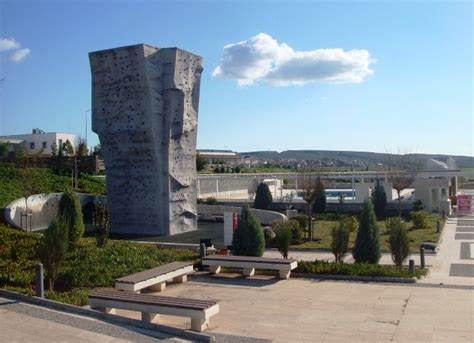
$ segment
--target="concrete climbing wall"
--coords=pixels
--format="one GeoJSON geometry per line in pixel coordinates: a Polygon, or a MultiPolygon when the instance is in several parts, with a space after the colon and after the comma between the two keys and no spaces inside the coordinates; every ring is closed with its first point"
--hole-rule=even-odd
{"type": "Polygon", "coordinates": [[[112,233],[171,235],[197,229],[195,152],[202,57],[177,48],[159,48],[141,44],[89,53],[92,75],[92,130],[99,135],[107,176],[107,191],[111,209],[112,233]]]}

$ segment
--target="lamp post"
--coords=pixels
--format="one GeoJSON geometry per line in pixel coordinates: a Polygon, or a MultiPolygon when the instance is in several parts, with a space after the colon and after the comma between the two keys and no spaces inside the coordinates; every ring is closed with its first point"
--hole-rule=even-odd
{"type": "Polygon", "coordinates": [[[90,113],[91,113],[91,109],[89,109],[85,111],[85,142],[88,152],[89,150],[89,148],[87,144],[87,140],[88,134],[87,135],[88,129],[88,123],[87,116],[88,118],[87,114],[90,113]]]}

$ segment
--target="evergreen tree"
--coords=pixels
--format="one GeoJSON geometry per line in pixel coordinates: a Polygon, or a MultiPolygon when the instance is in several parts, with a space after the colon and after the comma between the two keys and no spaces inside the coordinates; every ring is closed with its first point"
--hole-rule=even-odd
{"type": "Polygon", "coordinates": [[[268,209],[272,202],[272,195],[269,189],[268,185],[262,182],[257,187],[256,193],[254,201],[254,208],[259,209],[268,209]]]}
{"type": "Polygon", "coordinates": [[[315,190],[316,192],[316,196],[312,205],[313,213],[324,213],[326,209],[326,195],[324,185],[321,180],[319,176],[316,180],[315,190]]]}
{"type": "Polygon", "coordinates": [[[409,253],[409,244],[410,244],[407,232],[403,223],[400,218],[396,217],[391,223],[389,230],[390,237],[389,238],[389,244],[393,262],[400,268],[401,268],[409,253]]]}
{"type": "Polygon", "coordinates": [[[380,258],[380,252],[379,231],[377,221],[372,203],[370,200],[366,200],[364,203],[357,235],[353,252],[353,256],[356,262],[363,262],[377,264],[380,258]]]}
{"type": "Polygon", "coordinates": [[[287,259],[288,257],[288,253],[289,249],[292,239],[292,230],[290,221],[282,221],[283,222],[280,222],[282,224],[277,227],[276,231],[276,235],[275,239],[277,243],[278,249],[278,251],[282,254],[283,258],[287,259]]]}
{"type": "Polygon", "coordinates": [[[334,254],[336,263],[342,263],[344,255],[347,253],[348,246],[351,229],[351,218],[345,218],[340,220],[338,226],[332,227],[331,238],[332,236],[331,249],[332,253],[334,254]]]}
{"type": "Polygon", "coordinates": [[[73,190],[68,187],[63,194],[60,200],[58,208],[58,217],[61,223],[63,223],[67,227],[68,235],[68,242],[73,249],[77,244],[79,240],[82,236],[84,232],[84,227],[82,211],[79,199],[73,190]]]}
{"type": "Polygon", "coordinates": [[[265,248],[265,242],[263,230],[260,224],[252,214],[248,205],[246,204],[242,209],[241,215],[238,221],[237,229],[234,232],[232,246],[234,255],[253,256],[262,256],[265,248]]]}
{"type": "Polygon", "coordinates": [[[102,200],[96,203],[95,210],[93,214],[93,223],[96,234],[96,242],[98,247],[104,247],[107,243],[109,236],[110,228],[109,223],[110,219],[109,210],[106,202],[102,200]]]}
{"type": "Polygon", "coordinates": [[[65,259],[68,247],[68,233],[67,226],[58,218],[54,218],[43,235],[39,247],[39,253],[40,259],[44,266],[47,272],[46,276],[48,284],[48,289],[52,291],[54,287],[54,283],[57,277],[59,268],[65,259]]]}
{"type": "Polygon", "coordinates": [[[383,186],[380,182],[378,178],[373,192],[372,193],[372,201],[374,206],[374,210],[378,219],[382,218],[384,214],[387,204],[387,199],[385,190],[383,186]]]}

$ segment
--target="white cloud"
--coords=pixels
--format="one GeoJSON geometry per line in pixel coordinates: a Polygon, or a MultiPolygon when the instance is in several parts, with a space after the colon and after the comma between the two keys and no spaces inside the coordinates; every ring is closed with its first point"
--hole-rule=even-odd
{"type": "Polygon", "coordinates": [[[10,56],[10,60],[14,62],[19,62],[25,58],[31,51],[29,48],[23,48],[14,52],[14,54],[10,56]]]}
{"type": "Polygon", "coordinates": [[[366,76],[373,74],[373,70],[370,69],[370,64],[375,62],[367,50],[357,49],[346,51],[342,49],[320,49],[308,51],[296,51],[284,43],[279,43],[272,37],[264,33],[260,33],[248,39],[234,44],[226,45],[219,65],[211,72],[214,77],[237,80],[239,85],[247,85],[262,80],[276,86],[299,85],[314,82],[339,83],[361,83],[366,76]]]}
{"type": "Polygon", "coordinates": [[[14,62],[19,62],[23,60],[31,51],[29,48],[21,48],[21,46],[19,42],[18,42],[13,38],[4,38],[0,37],[0,52],[13,50],[13,52],[10,56],[9,59],[14,62]]]}
{"type": "Polygon", "coordinates": [[[0,38],[0,52],[3,51],[12,50],[20,48],[20,45],[15,39],[11,38],[0,38]]]}

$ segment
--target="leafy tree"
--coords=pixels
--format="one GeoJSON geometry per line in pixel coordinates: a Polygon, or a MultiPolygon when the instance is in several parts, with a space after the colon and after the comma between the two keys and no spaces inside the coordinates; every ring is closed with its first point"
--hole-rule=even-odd
{"type": "Polygon", "coordinates": [[[326,209],[326,197],[325,188],[323,182],[322,182],[320,177],[319,176],[316,180],[315,189],[316,195],[314,200],[312,209],[314,213],[324,213],[326,209]]]}
{"type": "Polygon", "coordinates": [[[70,141],[68,140],[67,139],[65,143],[63,143],[63,151],[66,156],[73,156],[74,154],[74,148],[70,141]]]}
{"type": "Polygon", "coordinates": [[[16,156],[16,158],[25,158],[27,155],[25,144],[24,145],[23,143],[19,145],[18,149],[15,154],[16,156]]]}
{"type": "Polygon", "coordinates": [[[76,150],[76,157],[84,157],[88,155],[88,150],[87,145],[84,139],[80,138],[79,139],[79,143],[76,150]]]}
{"type": "Polygon", "coordinates": [[[93,155],[96,156],[102,156],[102,153],[101,146],[102,145],[98,144],[93,147],[93,155]]]}
{"type": "Polygon", "coordinates": [[[8,155],[8,143],[0,143],[0,160],[5,159],[8,155]]]}
{"type": "Polygon", "coordinates": [[[68,247],[68,226],[61,222],[60,218],[54,218],[43,235],[39,248],[39,253],[40,259],[44,266],[47,272],[46,275],[48,285],[48,289],[52,291],[54,287],[54,283],[58,275],[58,271],[61,264],[64,262],[68,247]]]}
{"type": "Polygon", "coordinates": [[[260,224],[252,214],[248,205],[246,204],[242,209],[241,215],[239,219],[237,227],[233,235],[233,243],[232,241],[233,252],[235,255],[254,256],[262,256],[264,251],[265,242],[263,230],[260,224]]]}
{"type": "Polygon", "coordinates": [[[403,223],[398,217],[390,222],[389,231],[389,244],[393,262],[400,268],[402,267],[403,263],[407,258],[409,254],[409,240],[407,232],[403,223]]]}
{"type": "Polygon", "coordinates": [[[387,204],[387,198],[385,190],[378,179],[377,178],[373,193],[372,194],[372,201],[374,206],[374,210],[378,219],[382,218],[384,214],[387,204]]]}
{"type": "Polygon", "coordinates": [[[308,220],[308,237],[309,241],[313,241],[313,236],[312,213],[312,204],[319,192],[318,187],[317,180],[311,172],[303,172],[298,179],[298,183],[301,185],[302,195],[303,200],[306,202],[306,209],[308,220]]]}
{"type": "Polygon", "coordinates": [[[344,218],[340,220],[338,225],[332,228],[331,237],[332,237],[331,248],[333,255],[334,253],[336,263],[342,263],[344,255],[347,253],[351,228],[351,222],[350,218],[344,218]]]}
{"type": "Polygon", "coordinates": [[[196,167],[197,171],[201,171],[205,169],[206,166],[208,165],[209,161],[199,153],[197,153],[196,156],[196,167]]]}
{"type": "Polygon", "coordinates": [[[56,157],[57,157],[59,153],[58,148],[58,146],[55,141],[51,146],[51,156],[56,157]]]}
{"type": "Polygon", "coordinates": [[[58,208],[58,217],[61,223],[62,223],[67,227],[68,235],[68,240],[69,244],[72,248],[76,247],[79,240],[83,235],[84,231],[84,227],[82,211],[81,206],[79,199],[74,191],[68,187],[61,197],[58,208]]]}
{"type": "MultiPolygon", "coordinates": [[[[31,168],[26,168],[22,169],[19,169],[18,172],[20,179],[20,191],[22,196],[25,200],[25,213],[28,214],[28,200],[30,196],[40,193],[41,191],[40,177],[37,171],[31,168]]],[[[28,232],[28,218],[26,224],[26,229],[28,232]]]]}
{"type": "Polygon", "coordinates": [[[285,221],[283,222],[279,222],[279,224],[276,231],[276,235],[275,240],[276,240],[279,252],[282,254],[283,258],[287,259],[288,257],[288,253],[289,249],[292,239],[292,230],[290,221],[285,221]]]}
{"type": "Polygon", "coordinates": [[[98,248],[104,247],[107,243],[109,237],[110,229],[109,223],[110,221],[110,212],[107,205],[105,201],[100,201],[96,203],[95,210],[93,214],[93,223],[96,234],[96,240],[98,248]]]}
{"type": "Polygon", "coordinates": [[[254,208],[259,209],[268,209],[269,207],[272,203],[272,195],[269,189],[268,185],[262,182],[262,183],[258,184],[254,201],[254,208]]]}
{"type": "Polygon", "coordinates": [[[357,235],[353,252],[353,256],[356,262],[363,262],[377,264],[380,258],[380,250],[379,231],[377,221],[372,203],[370,200],[366,200],[364,203],[357,235]]]}

